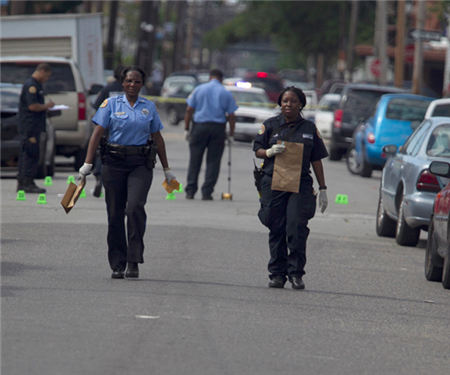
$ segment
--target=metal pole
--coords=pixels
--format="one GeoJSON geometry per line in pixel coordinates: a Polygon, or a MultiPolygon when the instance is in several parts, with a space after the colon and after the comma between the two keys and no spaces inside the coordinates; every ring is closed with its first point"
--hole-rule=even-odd
{"type": "Polygon", "coordinates": [[[379,46],[380,71],[379,81],[381,85],[385,85],[387,82],[387,70],[388,66],[387,49],[387,20],[386,1],[382,0],[378,0],[380,15],[380,23],[379,46]]]}
{"type": "Polygon", "coordinates": [[[395,61],[395,69],[394,76],[395,86],[400,88],[403,87],[404,71],[405,42],[405,0],[398,0],[397,7],[397,13],[396,36],[395,61]]]}
{"type": "MultiPolygon", "coordinates": [[[[423,44],[420,35],[415,41],[414,59],[413,76],[413,83],[412,92],[415,94],[420,94],[422,86],[423,62],[423,44]]],[[[417,30],[423,30],[424,26],[425,14],[426,10],[425,5],[425,0],[417,0],[416,7],[416,20],[417,18],[416,27],[417,30]]]]}
{"type": "Polygon", "coordinates": [[[450,96],[450,14],[448,15],[447,16],[447,47],[446,60],[444,72],[444,76],[443,91],[442,95],[445,96],[450,96]]]}
{"type": "Polygon", "coordinates": [[[352,2],[350,22],[349,39],[347,55],[347,65],[348,79],[351,83],[353,80],[352,76],[353,72],[353,59],[354,53],[353,49],[354,49],[356,30],[358,13],[359,4],[359,0],[352,0],[352,2]]]}

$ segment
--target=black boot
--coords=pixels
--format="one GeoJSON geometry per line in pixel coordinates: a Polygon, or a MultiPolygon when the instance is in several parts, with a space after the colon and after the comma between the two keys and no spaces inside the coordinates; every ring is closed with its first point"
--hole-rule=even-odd
{"type": "Polygon", "coordinates": [[[46,189],[41,188],[36,185],[33,178],[27,177],[24,179],[23,191],[24,189],[25,193],[34,193],[39,194],[46,193],[46,189]]]}
{"type": "Polygon", "coordinates": [[[23,190],[24,190],[24,179],[22,178],[17,178],[17,187],[16,191],[23,190]]]}
{"type": "Polygon", "coordinates": [[[282,276],[278,276],[272,276],[270,282],[269,280],[268,287],[271,288],[284,288],[284,285],[286,281],[286,278],[282,276]]]}
{"type": "Polygon", "coordinates": [[[128,262],[127,269],[125,275],[128,278],[138,278],[139,276],[139,274],[138,263],[132,262],[128,262]]]}

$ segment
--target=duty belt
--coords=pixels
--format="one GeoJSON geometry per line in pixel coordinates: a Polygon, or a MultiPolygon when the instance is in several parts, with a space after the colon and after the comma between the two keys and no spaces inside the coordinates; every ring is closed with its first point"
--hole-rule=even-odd
{"type": "Polygon", "coordinates": [[[121,145],[117,144],[109,144],[109,142],[106,146],[106,151],[111,154],[126,155],[147,155],[150,149],[150,145],[128,146],[121,145]]]}

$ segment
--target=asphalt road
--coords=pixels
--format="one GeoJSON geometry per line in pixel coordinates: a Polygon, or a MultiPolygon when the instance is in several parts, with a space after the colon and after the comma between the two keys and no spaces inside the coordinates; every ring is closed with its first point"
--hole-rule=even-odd
{"type": "MultiPolygon", "coordinates": [[[[36,196],[28,195],[26,201],[16,201],[15,180],[1,179],[1,250],[2,296],[1,301],[2,375],[179,374],[207,375],[236,374],[448,374],[450,366],[450,294],[438,283],[426,282],[423,269],[425,238],[423,234],[418,247],[399,247],[393,239],[376,237],[375,218],[380,172],[369,179],[351,176],[342,162],[325,162],[329,202],[328,210],[311,221],[304,291],[268,289],[266,267],[268,256],[267,231],[257,220],[258,198],[252,182],[253,156],[250,144],[236,143],[232,149],[232,201],[220,201],[220,192],[227,192],[227,152],[224,157],[222,173],[212,202],[185,200],[183,193],[168,201],[162,187],[163,173],[158,163],[147,207],[148,225],[145,237],[145,259],[139,280],[111,280],[106,255],[106,215],[104,201],[89,194],[95,179],[88,180],[87,197],[81,199],[67,216],[59,203],[66,187],[67,176],[75,173],[65,166],[59,166],[52,186],[48,186],[47,204],[37,205],[36,196]],[[348,205],[333,203],[336,194],[348,194],[348,205]]],[[[182,127],[168,126],[164,133],[172,169],[181,182],[185,181],[188,149],[182,135],[182,127]]]]}

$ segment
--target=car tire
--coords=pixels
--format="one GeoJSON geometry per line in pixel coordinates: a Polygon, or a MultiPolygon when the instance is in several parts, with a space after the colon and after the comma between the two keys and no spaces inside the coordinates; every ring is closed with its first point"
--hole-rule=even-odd
{"type": "Polygon", "coordinates": [[[413,228],[408,225],[404,217],[404,207],[405,205],[403,196],[400,204],[396,229],[395,237],[398,244],[404,246],[416,246],[418,242],[420,233],[420,228],[413,228]]]}
{"type": "Polygon", "coordinates": [[[330,146],[329,159],[333,161],[337,161],[341,160],[342,156],[342,153],[340,149],[331,147],[330,146]]]}
{"type": "Polygon", "coordinates": [[[433,218],[431,218],[431,223],[428,232],[427,244],[426,248],[425,257],[425,276],[428,281],[442,281],[442,258],[438,255],[436,247],[436,241],[433,222],[433,218]]]}
{"type": "Polygon", "coordinates": [[[358,160],[357,153],[354,145],[351,145],[346,154],[346,165],[348,170],[351,174],[358,175],[361,173],[361,166],[358,160]]]}
{"type": "Polygon", "coordinates": [[[361,177],[370,178],[372,175],[373,168],[371,164],[365,159],[365,149],[363,149],[362,152],[362,158],[360,170],[360,175],[361,177]]]}
{"type": "Polygon", "coordinates": [[[76,171],[80,170],[79,169],[84,163],[86,155],[86,151],[88,151],[84,148],[82,148],[78,150],[77,151],[74,155],[75,160],[74,161],[74,170],[76,171]]]}
{"type": "Polygon", "coordinates": [[[179,119],[176,111],[175,108],[171,107],[170,107],[167,112],[167,117],[168,121],[171,125],[175,125],[175,126],[179,124],[179,119]]]}
{"type": "Polygon", "coordinates": [[[445,289],[450,289],[450,248],[447,253],[447,255],[444,260],[442,275],[442,284],[445,289]]]}
{"type": "Polygon", "coordinates": [[[378,236],[385,237],[395,237],[396,228],[396,224],[394,220],[389,217],[386,213],[383,206],[383,202],[382,198],[381,187],[380,188],[379,197],[376,218],[376,232],[378,236]]]}

